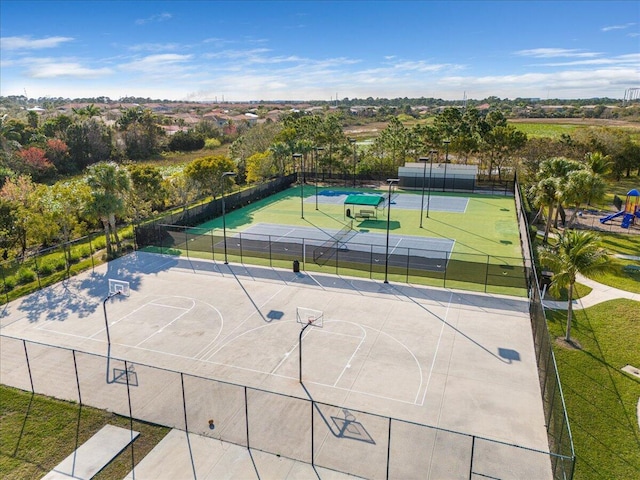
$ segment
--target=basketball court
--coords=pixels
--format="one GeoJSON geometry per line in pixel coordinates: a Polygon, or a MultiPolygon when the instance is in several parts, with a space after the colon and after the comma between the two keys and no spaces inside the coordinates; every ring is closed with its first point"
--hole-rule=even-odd
{"type": "MultiPolygon", "coordinates": [[[[351,432],[362,441],[380,442],[382,433],[348,414],[352,409],[442,428],[543,451],[548,447],[526,299],[406,285],[393,285],[367,280],[219,263],[138,252],[5,305],[1,311],[2,383],[25,388],[24,370],[12,367],[23,351],[9,346],[7,336],[127,360],[138,386],[153,379],[145,377],[145,364],[338,406],[345,411],[328,419],[332,429],[351,432]]],[[[108,368],[106,382],[116,382],[126,373],[118,361],[108,368]]],[[[543,456],[532,469],[547,473],[548,457],[543,456]]],[[[276,411],[264,411],[264,415],[281,415],[276,411]]]]}

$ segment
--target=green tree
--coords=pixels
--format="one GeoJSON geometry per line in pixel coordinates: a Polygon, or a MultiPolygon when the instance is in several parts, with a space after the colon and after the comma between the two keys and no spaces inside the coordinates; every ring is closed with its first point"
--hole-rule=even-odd
{"type": "Polygon", "coordinates": [[[565,338],[569,343],[572,323],[572,306],[573,292],[577,274],[587,275],[600,273],[607,269],[609,258],[605,250],[600,247],[599,238],[595,233],[588,231],[566,230],[558,236],[558,242],[554,246],[547,245],[540,248],[540,262],[554,273],[550,289],[552,293],[559,294],[561,289],[566,289],[568,300],[566,334],[565,338]]]}
{"type": "Polygon", "coordinates": [[[151,110],[140,107],[135,107],[123,110],[121,116],[116,123],[120,137],[124,143],[124,152],[128,159],[136,160],[149,158],[159,152],[161,147],[161,142],[164,132],[159,124],[159,119],[153,114],[151,110]]]}
{"type": "Polygon", "coordinates": [[[233,183],[233,179],[228,177],[222,178],[223,173],[230,171],[234,171],[235,166],[232,160],[226,156],[218,155],[204,157],[194,160],[187,165],[184,170],[184,174],[192,180],[199,188],[200,192],[206,194],[214,196],[214,198],[222,192],[223,184],[227,192],[233,183]]]}
{"type": "Polygon", "coordinates": [[[95,118],[91,118],[74,123],[68,127],[66,136],[70,159],[67,165],[69,169],[59,173],[78,173],[87,166],[96,163],[105,161],[110,158],[112,150],[112,131],[103,123],[95,118]]]}
{"type": "Polygon", "coordinates": [[[112,257],[113,253],[111,235],[115,240],[117,249],[121,250],[121,244],[117,230],[116,216],[124,214],[126,206],[124,200],[130,189],[130,180],[127,170],[112,162],[100,162],[89,167],[87,171],[86,182],[92,190],[92,194],[86,210],[90,216],[102,222],[105,233],[107,255],[112,257]]]}
{"type": "Polygon", "coordinates": [[[131,181],[131,199],[130,204],[135,213],[134,217],[138,221],[154,211],[160,211],[164,206],[164,202],[167,195],[164,184],[162,174],[159,168],[151,165],[131,165],[127,167],[131,181]]]}
{"type": "Polygon", "coordinates": [[[268,151],[260,153],[256,153],[247,158],[246,163],[246,179],[247,183],[258,182],[263,181],[273,176],[277,173],[277,169],[273,159],[273,155],[268,151]]]}
{"type": "Polygon", "coordinates": [[[40,214],[35,207],[37,186],[32,180],[29,175],[21,175],[7,180],[0,191],[0,197],[4,202],[8,202],[8,206],[12,211],[13,223],[9,229],[13,235],[14,242],[11,246],[16,245],[20,247],[20,255],[24,258],[26,251],[33,243],[40,229],[42,223],[40,214]]]}

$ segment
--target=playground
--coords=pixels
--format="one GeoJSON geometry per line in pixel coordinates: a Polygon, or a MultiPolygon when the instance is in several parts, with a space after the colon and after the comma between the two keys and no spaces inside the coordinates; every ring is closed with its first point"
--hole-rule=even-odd
{"type": "MultiPolygon", "coordinates": [[[[600,223],[605,224],[619,217],[623,217],[621,219],[620,227],[624,229],[628,229],[632,226],[640,223],[640,192],[636,189],[632,189],[627,193],[625,202],[624,203],[624,208],[615,213],[606,216],[600,219],[600,223]]],[[[618,209],[622,207],[622,202],[620,201],[618,209]]]]}

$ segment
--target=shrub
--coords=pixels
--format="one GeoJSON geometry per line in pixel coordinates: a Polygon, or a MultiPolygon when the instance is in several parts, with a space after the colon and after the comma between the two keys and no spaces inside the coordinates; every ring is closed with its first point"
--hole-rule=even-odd
{"type": "Polygon", "coordinates": [[[89,246],[87,245],[80,247],[77,251],[81,258],[87,258],[91,256],[91,250],[89,246]]]}
{"type": "Polygon", "coordinates": [[[93,248],[96,250],[100,250],[106,248],[106,241],[104,237],[100,236],[93,241],[93,248]]]}
{"type": "Polygon", "coordinates": [[[53,266],[56,271],[62,271],[66,269],[66,263],[64,258],[60,257],[52,261],[53,266]]]}
{"type": "Polygon", "coordinates": [[[50,275],[56,270],[54,262],[50,261],[45,261],[47,262],[42,262],[39,266],[39,274],[42,276],[46,276],[50,275]]]}
{"type": "Polygon", "coordinates": [[[75,264],[79,262],[81,257],[78,251],[71,251],[69,254],[69,263],[71,264],[75,264]]]}
{"type": "Polygon", "coordinates": [[[29,268],[22,266],[18,271],[16,275],[18,284],[25,284],[33,282],[36,278],[35,272],[29,268]]]}
{"type": "Polygon", "coordinates": [[[205,140],[205,143],[204,148],[212,150],[220,146],[221,144],[220,140],[219,140],[215,138],[209,138],[205,140]]]}
{"type": "Polygon", "coordinates": [[[3,284],[0,285],[1,287],[0,292],[5,293],[6,293],[14,289],[16,285],[16,280],[12,277],[6,277],[3,284]]]}

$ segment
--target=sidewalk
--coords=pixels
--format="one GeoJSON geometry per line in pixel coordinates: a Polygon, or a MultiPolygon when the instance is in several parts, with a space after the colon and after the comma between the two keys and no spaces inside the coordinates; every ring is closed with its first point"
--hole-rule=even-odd
{"type": "MultiPolygon", "coordinates": [[[[579,299],[574,299],[572,303],[574,309],[584,309],[609,300],[625,298],[640,302],[640,294],[630,292],[605,285],[578,274],[577,281],[582,284],[589,286],[593,290],[587,295],[579,299]]],[[[558,310],[566,310],[568,305],[567,301],[555,301],[543,300],[543,304],[546,308],[558,310]]]]}

